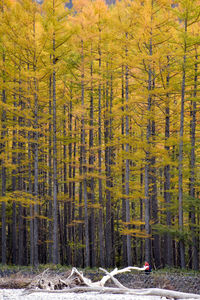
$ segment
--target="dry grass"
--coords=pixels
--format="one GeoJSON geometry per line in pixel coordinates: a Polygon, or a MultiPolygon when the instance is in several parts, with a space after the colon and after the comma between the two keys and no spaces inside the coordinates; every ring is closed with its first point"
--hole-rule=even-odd
{"type": "MultiPolygon", "coordinates": [[[[52,282],[58,279],[58,276],[60,279],[60,276],[54,271],[48,270],[48,269],[38,274],[28,274],[24,275],[22,270],[14,274],[7,276],[1,277],[0,280],[0,289],[19,289],[26,288],[31,286],[33,287],[37,285],[39,279],[45,277],[45,279],[48,279],[52,281],[52,282]]],[[[67,271],[62,274],[61,278],[65,279],[69,276],[70,272],[68,269],[67,271]]]]}
{"type": "Polygon", "coordinates": [[[13,275],[0,278],[0,288],[3,289],[17,289],[26,288],[31,282],[34,276],[26,276],[22,275],[19,271],[19,273],[13,274],[13,275]]]}

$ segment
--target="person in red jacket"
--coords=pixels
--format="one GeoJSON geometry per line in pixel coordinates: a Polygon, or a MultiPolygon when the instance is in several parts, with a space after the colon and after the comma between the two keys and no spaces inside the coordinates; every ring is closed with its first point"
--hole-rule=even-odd
{"type": "Polygon", "coordinates": [[[148,262],[145,262],[145,273],[148,274],[151,272],[151,267],[148,262]]]}

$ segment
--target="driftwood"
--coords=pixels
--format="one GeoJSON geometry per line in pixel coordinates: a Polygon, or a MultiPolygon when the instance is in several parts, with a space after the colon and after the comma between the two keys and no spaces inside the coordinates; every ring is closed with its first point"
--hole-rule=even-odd
{"type": "Polygon", "coordinates": [[[26,295],[37,292],[56,293],[70,293],[74,292],[78,293],[91,292],[105,293],[134,295],[145,296],[156,296],[165,297],[169,299],[200,299],[200,295],[169,290],[156,288],[142,289],[134,289],[128,288],[121,284],[114,276],[118,274],[126,272],[130,272],[133,270],[137,270],[141,271],[145,270],[145,267],[141,268],[135,267],[129,267],[119,270],[116,268],[109,273],[106,269],[100,268],[106,275],[100,280],[96,282],[92,282],[91,280],[84,276],[82,272],[79,272],[76,268],[72,268],[72,271],[66,279],[62,279],[58,276],[50,280],[48,274],[48,270],[46,270],[40,275],[35,278],[36,279],[30,286],[30,287],[23,292],[23,295],[26,295]],[[110,278],[117,287],[105,287],[105,284],[110,278]]]}

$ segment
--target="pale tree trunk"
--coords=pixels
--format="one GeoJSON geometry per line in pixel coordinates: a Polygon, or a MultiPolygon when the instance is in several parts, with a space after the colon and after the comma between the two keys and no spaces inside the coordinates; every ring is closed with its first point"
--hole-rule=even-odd
{"type": "MultiPolygon", "coordinates": [[[[37,266],[39,262],[38,255],[38,224],[39,206],[37,202],[38,200],[38,184],[39,186],[38,179],[38,129],[38,91],[37,80],[35,75],[33,81],[34,87],[34,116],[34,127],[35,131],[34,136],[34,195],[36,203],[34,205],[34,226],[33,233],[34,249],[34,253],[33,264],[37,266]]],[[[36,75],[36,44],[34,50],[33,70],[35,74],[36,75]]],[[[35,15],[34,13],[33,26],[33,33],[34,43],[36,38],[35,35],[36,35],[35,30],[35,15]]]]}
{"type": "MultiPolygon", "coordinates": [[[[122,64],[122,114],[121,129],[122,139],[124,136],[125,130],[124,111],[125,90],[124,70],[124,66],[122,64]]],[[[122,262],[123,266],[126,266],[127,264],[127,238],[124,234],[122,237],[122,262]]],[[[122,195],[125,195],[125,175],[124,158],[122,161],[122,195]]],[[[126,222],[126,200],[124,196],[122,199],[122,221],[125,222],[126,222]]],[[[122,142],[122,151],[124,154],[124,142],[122,142]]]]}
{"type": "MultiPolygon", "coordinates": [[[[32,146],[31,137],[32,135],[30,131],[28,133],[28,157],[29,161],[28,168],[28,191],[30,195],[33,195],[32,178],[32,171],[31,156],[32,146]]],[[[30,264],[33,265],[34,263],[34,220],[33,209],[33,205],[31,204],[29,209],[30,211],[30,264]]]]}
{"type": "MultiPolygon", "coordinates": [[[[84,207],[84,211],[85,231],[85,265],[87,268],[90,264],[90,260],[89,241],[89,232],[88,213],[88,208],[87,189],[87,185],[86,170],[87,172],[86,163],[86,149],[85,130],[85,122],[84,117],[85,119],[85,113],[83,113],[81,122],[82,126],[81,131],[82,132],[81,139],[82,148],[83,166],[83,191],[84,207]]],[[[84,63],[83,44],[83,40],[82,43],[82,65],[81,84],[81,104],[84,111],[84,104],[85,106],[84,99],[84,63]]]]}
{"type": "MultiPolygon", "coordinates": [[[[155,165],[156,163],[156,159],[155,155],[152,155],[151,160],[150,175],[151,183],[150,183],[152,187],[151,190],[151,200],[150,198],[151,203],[152,213],[152,217],[154,224],[158,224],[158,210],[157,189],[157,182],[156,169],[155,165]]],[[[160,256],[160,242],[159,235],[157,234],[153,234],[152,246],[152,250],[154,258],[154,262],[156,267],[160,267],[161,263],[160,256]]],[[[152,148],[155,148],[155,137],[156,133],[155,112],[155,102],[156,101],[152,100],[152,108],[151,135],[152,138],[151,141],[152,148]]],[[[156,89],[155,88],[155,80],[156,79],[152,78],[153,81],[152,86],[152,90],[156,89]]],[[[153,72],[152,76],[155,77],[155,72],[153,72]]]]}
{"type": "MultiPolygon", "coordinates": [[[[94,148],[94,128],[93,130],[94,122],[94,105],[93,92],[94,94],[93,87],[93,62],[91,62],[91,66],[90,68],[91,74],[90,103],[90,118],[89,123],[90,127],[89,134],[89,172],[94,172],[94,158],[95,160],[93,146],[94,148]]],[[[95,212],[94,208],[91,208],[89,219],[89,229],[90,249],[90,266],[93,267],[95,266],[95,255],[96,257],[95,248],[95,212]]],[[[88,201],[92,204],[96,203],[95,202],[94,180],[94,179],[93,175],[89,181],[89,186],[88,201]]],[[[92,54],[92,49],[91,51],[91,56],[92,54]]]]}
{"type": "MultiPolygon", "coordinates": [[[[76,148],[77,150],[76,141],[76,117],[74,120],[74,131],[75,131],[74,135],[73,152],[73,184],[72,188],[73,200],[74,219],[78,217],[76,216],[75,215],[75,206],[76,200],[75,202],[76,190],[76,183],[75,179],[76,175],[76,166],[75,161],[76,163],[76,148]]],[[[76,239],[76,235],[77,229],[75,226],[74,231],[74,239],[76,239]]],[[[77,254],[77,248],[75,248],[75,252],[74,254],[76,260],[77,254]]],[[[81,240],[77,240],[80,242],[81,242],[81,240]]],[[[78,262],[81,263],[81,260],[78,262]]],[[[78,252],[80,250],[79,248],[78,252]]]]}
{"type": "MultiPolygon", "coordinates": [[[[73,149],[72,168],[72,176],[73,180],[72,185],[72,199],[73,203],[72,212],[72,216],[73,220],[77,219],[78,217],[78,215],[76,213],[76,199],[75,201],[76,193],[76,183],[75,179],[76,175],[76,151],[77,147],[76,142],[76,118],[74,118],[74,132],[73,136],[74,140],[73,145],[73,149]]],[[[74,242],[75,243],[77,243],[77,226],[74,226],[73,230],[74,242]]],[[[80,253],[82,249],[78,249],[78,247],[75,247],[74,252],[74,261],[76,262],[77,257],[77,252],[80,253]]],[[[72,106],[71,107],[71,122],[73,128],[72,110],[72,106]]],[[[81,240],[78,239],[78,243],[81,243],[81,240]]],[[[80,266],[81,261],[80,259],[79,264],[80,266]]],[[[72,94],[71,97],[72,99],[72,94]]],[[[70,104],[72,105],[72,103],[70,104]]]]}
{"type": "MultiPolygon", "coordinates": [[[[16,203],[17,202],[13,201],[12,210],[12,264],[16,265],[17,263],[17,230],[16,207],[16,203]]],[[[14,167],[14,168],[12,171],[12,191],[14,192],[16,189],[16,169],[17,159],[16,148],[17,144],[16,140],[17,130],[13,128],[13,132],[12,149],[12,163],[14,167]]],[[[14,89],[14,107],[16,108],[16,92],[14,89]]],[[[15,127],[17,119],[16,117],[17,116],[13,116],[13,123],[15,127]]],[[[16,79],[14,79],[14,84],[16,83],[16,79]]]]}
{"type": "MultiPolygon", "coordinates": [[[[110,142],[109,153],[109,163],[110,181],[110,185],[111,189],[113,187],[113,183],[112,166],[114,163],[114,155],[113,136],[113,125],[112,127],[113,119],[113,111],[112,113],[113,105],[113,75],[111,71],[110,79],[110,99],[109,118],[109,138],[110,142]]],[[[114,213],[112,207],[112,193],[110,193],[111,205],[111,265],[114,266],[115,264],[115,246],[114,248],[115,243],[115,239],[114,222],[114,213]]],[[[111,69],[112,71],[112,59],[111,61],[111,69]]]]}
{"type": "MultiPolygon", "coordinates": [[[[33,145],[34,145],[31,140],[32,138],[33,140],[33,134],[31,130],[28,130],[28,193],[31,195],[33,195],[32,176],[32,167],[33,169],[32,162],[32,158],[31,154],[33,151],[33,145]]],[[[30,244],[30,264],[33,265],[34,263],[34,221],[33,206],[31,203],[29,207],[30,217],[30,232],[29,236],[30,244]]],[[[31,83],[29,79],[28,84],[28,92],[30,92],[31,83]]],[[[29,99],[28,97],[28,106],[30,110],[31,108],[30,97],[29,99]]],[[[31,127],[31,122],[32,121],[28,120],[28,127],[31,127]]],[[[29,64],[27,64],[27,70],[29,70],[29,64]]]]}
{"type": "MultiPolygon", "coordinates": [[[[102,173],[102,165],[101,161],[102,157],[102,152],[101,148],[102,140],[102,103],[101,79],[99,78],[98,94],[98,148],[99,146],[98,153],[98,161],[99,177],[98,181],[99,193],[99,206],[100,204],[99,213],[99,236],[100,260],[100,264],[101,266],[105,266],[105,258],[104,243],[103,224],[103,195],[102,188],[103,190],[102,183],[102,177],[101,179],[102,173]]],[[[101,49],[99,44],[99,50],[98,48],[99,54],[99,76],[100,78],[101,74],[101,49]]]]}
{"type": "MultiPolygon", "coordinates": [[[[129,162],[129,144],[126,140],[125,153],[126,151],[125,170],[125,185],[126,205],[126,222],[129,223],[130,221],[130,210],[129,191],[130,169],[129,162]]],[[[125,128],[125,134],[126,138],[128,141],[129,135],[129,118],[128,114],[129,110],[128,106],[129,102],[129,76],[128,71],[129,73],[128,66],[126,63],[125,72],[125,93],[126,105],[125,128]]],[[[129,235],[127,235],[127,262],[128,266],[131,266],[132,264],[131,242],[131,236],[129,235]]],[[[128,55],[128,51],[126,47],[126,59],[128,55]]],[[[127,35],[126,33],[126,37],[127,39],[127,35]]]]}
{"type": "MultiPolygon", "coordinates": [[[[23,235],[23,217],[24,219],[23,212],[23,208],[21,204],[22,203],[19,203],[18,208],[18,263],[19,265],[23,265],[24,255],[24,247],[23,242],[24,244],[23,235]]],[[[18,191],[23,191],[23,185],[22,187],[23,182],[22,179],[22,175],[19,173],[22,173],[22,168],[21,166],[22,162],[22,158],[20,154],[18,154],[18,161],[19,169],[18,167],[19,172],[18,179],[18,191]]],[[[19,144],[19,149],[20,149],[20,145],[19,144]]],[[[20,144],[22,143],[18,143],[20,144]]]]}
{"type": "MultiPolygon", "coordinates": [[[[140,248],[139,246],[140,252],[140,256],[139,254],[140,260],[140,264],[142,264],[144,260],[144,242],[142,238],[140,242],[140,248]]],[[[140,190],[142,194],[143,188],[144,177],[143,170],[143,166],[141,166],[140,171],[140,190]]],[[[140,199],[140,221],[143,222],[143,211],[144,211],[143,207],[144,205],[142,197],[140,199]]],[[[144,227],[142,224],[140,227],[141,232],[144,228],[144,227]]],[[[142,131],[141,136],[143,139],[143,133],[142,131]]]]}
{"type": "MultiPolygon", "coordinates": [[[[16,254],[17,250],[17,233],[16,228],[17,224],[16,213],[16,203],[14,200],[12,207],[12,262],[15,266],[17,263],[17,258],[16,254]]],[[[14,151],[16,148],[16,140],[15,136],[16,134],[16,130],[13,130],[13,142],[12,147],[13,151],[12,156],[12,163],[15,167],[16,163],[16,154],[14,151]]],[[[12,173],[12,191],[14,192],[16,189],[16,170],[13,170],[12,173]]]]}
{"type": "MultiPolygon", "coordinates": [[[[70,142],[68,146],[69,160],[69,179],[70,177],[69,184],[69,201],[67,204],[67,213],[68,223],[69,225],[72,221],[72,184],[71,180],[72,176],[72,143],[70,142]]],[[[72,260],[72,250],[70,245],[69,244],[72,240],[72,229],[70,225],[67,230],[68,241],[69,241],[67,249],[67,258],[68,264],[71,264],[72,260]]],[[[68,125],[69,131],[70,139],[72,139],[72,87],[70,87],[70,96],[69,115],[68,125]]]]}
{"type": "MultiPolygon", "coordinates": [[[[6,264],[6,231],[6,205],[4,201],[2,203],[2,210],[1,214],[2,214],[1,218],[2,224],[2,264],[6,264]]],[[[4,197],[5,197],[5,190],[6,184],[5,186],[6,180],[5,181],[6,175],[6,169],[4,165],[2,163],[2,174],[1,172],[2,178],[2,189],[1,196],[4,197]]]]}
{"type": "MultiPolygon", "coordinates": [[[[186,56],[187,46],[185,38],[184,40],[184,53],[182,69],[182,76],[181,97],[181,104],[180,121],[179,140],[180,138],[179,145],[179,154],[178,175],[178,189],[179,209],[179,226],[180,234],[184,233],[183,232],[183,143],[184,123],[184,105],[185,101],[186,75],[186,56]]],[[[181,268],[185,268],[185,247],[183,238],[181,236],[180,241],[180,258],[181,268]]],[[[185,19],[184,21],[185,35],[187,32],[187,19],[185,19]]]]}
{"type": "MultiPolygon", "coordinates": [[[[167,227],[171,227],[171,219],[170,204],[171,200],[170,189],[170,166],[168,163],[164,168],[164,197],[166,205],[166,223],[167,227]]],[[[167,152],[168,156],[170,156],[170,148],[168,144],[168,140],[170,136],[170,97],[168,91],[166,96],[165,113],[165,149],[167,152]]],[[[168,266],[172,266],[173,264],[173,255],[172,240],[170,234],[171,233],[166,233],[165,236],[165,244],[166,258],[166,262],[168,266]]],[[[169,87],[169,70],[167,76],[166,80],[166,84],[167,90],[169,87]]],[[[169,56],[168,59],[168,69],[169,67],[169,56]]]]}
{"type": "MultiPolygon", "coordinates": [[[[23,191],[23,165],[22,161],[23,157],[22,153],[24,146],[23,142],[21,141],[24,136],[23,126],[24,122],[24,118],[21,116],[19,116],[18,121],[19,129],[20,127],[19,132],[18,137],[19,135],[18,147],[19,151],[17,156],[18,164],[18,191],[23,191]]],[[[19,203],[18,208],[18,263],[19,265],[23,265],[24,253],[24,249],[23,242],[24,244],[23,235],[23,218],[24,220],[23,212],[23,208],[21,203],[19,203]]],[[[22,96],[22,89],[21,84],[22,86],[21,75],[21,70],[19,67],[19,91],[18,89],[19,97],[19,105],[20,113],[22,113],[24,104],[23,105],[22,96]]]]}
{"type": "Polygon", "coordinates": [[[49,123],[48,130],[49,128],[48,152],[48,190],[49,202],[48,215],[49,219],[48,224],[48,237],[49,241],[48,248],[48,262],[51,263],[52,263],[52,250],[53,230],[52,217],[53,213],[52,200],[52,75],[50,75],[49,78],[49,123]]]}
{"type": "MultiPolygon", "coordinates": [[[[1,175],[2,179],[1,196],[4,197],[5,197],[6,193],[6,175],[5,156],[5,147],[6,127],[6,114],[5,110],[3,110],[1,119],[2,125],[1,139],[2,139],[0,152],[4,154],[4,158],[1,159],[1,175]]],[[[1,224],[2,236],[2,264],[6,264],[6,217],[6,204],[3,200],[1,205],[2,209],[1,214],[1,218],[2,226],[1,224]]],[[[6,103],[6,93],[5,88],[3,88],[2,93],[2,102],[5,103],[6,103]]],[[[5,73],[3,70],[3,82],[5,86],[5,73]]],[[[5,62],[5,55],[3,52],[3,65],[5,62]]]]}
{"type": "MultiPolygon", "coordinates": [[[[53,94],[53,123],[53,262],[54,264],[58,264],[59,260],[58,233],[58,212],[57,193],[57,134],[56,115],[57,117],[56,108],[56,75],[55,66],[56,62],[55,51],[55,33],[53,33],[53,72],[52,76],[53,94]]],[[[53,0],[53,10],[55,9],[55,5],[53,0]]]]}
{"type": "MultiPolygon", "coordinates": [[[[35,92],[34,96],[35,100],[35,104],[34,121],[34,129],[36,129],[36,131],[34,135],[34,195],[36,202],[37,202],[38,198],[38,131],[37,133],[38,125],[38,99],[36,91],[35,92]]],[[[36,203],[34,205],[34,250],[34,259],[33,261],[34,265],[38,265],[39,261],[38,260],[38,220],[39,208],[37,203],[36,203]]],[[[37,90],[36,78],[35,80],[34,78],[35,90],[37,90]]]]}
{"type": "MultiPolygon", "coordinates": [[[[153,66],[152,65],[151,66],[152,58],[148,67],[148,91],[147,112],[147,118],[146,139],[146,147],[147,147],[146,151],[145,160],[145,174],[144,178],[145,198],[145,231],[148,236],[145,240],[145,260],[150,263],[151,263],[151,241],[150,237],[151,233],[151,228],[150,221],[151,217],[150,196],[150,165],[151,161],[150,154],[150,145],[151,141],[150,141],[152,134],[152,123],[151,119],[152,109],[152,96],[151,92],[153,88],[153,69],[152,71],[153,66]]],[[[148,46],[150,59],[153,54],[152,38],[153,34],[152,28],[151,27],[149,44],[148,46]]],[[[152,0],[151,3],[151,26],[153,21],[153,16],[154,0],[152,0]]]]}
{"type": "MultiPolygon", "coordinates": [[[[151,186],[152,184],[151,196],[152,216],[153,222],[154,224],[158,224],[159,220],[158,219],[158,210],[157,191],[157,184],[156,169],[155,165],[156,163],[156,159],[154,155],[151,159],[151,186]]],[[[152,247],[153,249],[152,250],[154,258],[154,262],[156,267],[160,267],[161,263],[160,256],[160,242],[159,235],[156,233],[154,233],[153,236],[152,247]]],[[[155,120],[152,120],[152,141],[154,138],[156,133],[155,124],[155,120]]]]}
{"type": "MultiPolygon", "coordinates": [[[[151,122],[150,118],[152,103],[151,91],[152,89],[152,71],[151,66],[149,66],[148,79],[148,91],[149,91],[147,107],[147,118],[146,141],[147,145],[145,161],[145,174],[144,178],[145,196],[145,230],[147,235],[150,236],[151,232],[150,221],[150,198],[149,200],[150,194],[149,188],[150,160],[150,147],[151,127],[151,122]]],[[[151,260],[151,242],[150,237],[146,237],[145,242],[145,260],[149,262],[150,264],[151,260]]],[[[150,40],[149,50],[149,54],[152,55],[152,40],[150,40]]]]}
{"type": "MultiPolygon", "coordinates": [[[[145,175],[144,179],[145,183],[145,231],[148,236],[151,234],[150,223],[150,211],[149,192],[149,164],[147,152],[146,156],[145,165],[145,175]]],[[[151,241],[149,237],[146,237],[145,240],[145,260],[149,262],[151,261],[151,241]]],[[[147,128],[147,132],[149,131],[147,128]]]]}
{"type": "Polygon", "coordinates": [[[28,231],[27,228],[27,209],[25,206],[23,209],[23,218],[24,216],[23,223],[23,242],[24,250],[23,265],[27,265],[28,263],[28,251],[27,236],[28,231]]]}
{"type": "MultiPolygon", "coordinates": [[[[78,217],[79,215],[79,220],[82,221],[83,219],[83,211],[82,206],[83,198],[82,200],[83,192],[83,185],[82,180],[80,180],[79,185],[79,212],[78,217]]],[[[79,172],[79,176],[82,177],[83,169],[83,165],[82,167],[83,161],[83,155],[82,138],[82,131],[81,133],[81,137],[80,154],[80,159],[79,172]]],[[[81,249],[79,249],[77,253],[77,263],[75,263],[79,266],[83,266],[83,257],[81,249]]],[[[81,243],[83,243],[83,226],[84,225],[80,224],[78,226],[78,238],[81,243]]]]}
{"type": "MultiPolygon", "coordinates": [[[[104,128],[105,128],[105,161],[106,181],[106,213],[105,234],[105,246],[106,254],[105,252],[106,257],[106,261],[105,262],[107,267],[111,267],[112,265],[112,235],[111,214],[111,190],[110,192],[111,184],[111,167],[110,163],[111,157],[111,149],[110,151],[111,146],[108,145],[110,141],[109,120],[109,86],[108,81],[107,79],[106,86],[106,100],[104,128]]],[[[108,77],[108,73],[107,71],[107,75],[108,77]]]]}
{"type": "MultiPolygon", "coordinates": [[[[1,223],[2,221],[1,228],[1,233],[2,239],[1,243],[2,243],[1,247],[2,253],[2,264],[6,264],[6,249],[7,245],[6,238],[6,204],[3,200],[2,202],[1,209],[2,207],[1,216],[1,223]]],[[[2,141],[0,145],[0,153],[4,153],[5,154],[5,141],[4,141],[6,134],[6,113],[4,109],[3,108],[1,118],[2,126],[1,137],[2,141]]],[[[5,160],[5,156],[1,160],[1,175],[2,179],[1,194],[2,197],[5,197],[6,193],[6,171],[5,160]]],[[[5,79],[5,72],[3,69],[2,73],[3,77],[2,102],[6,103],[5,79]]],[[[3,48],[2,60],[4,66],[5,63],[5,53],[3,48]]],[[[2,15],[4,12],[4,5],[2,1],[1,11],[2,15]]]]}
{"type": "MultiPolygon", "coordinates": [[[[196,158],[195,152],[196,134],[196,120],[197,104],[196,100],[197,98],[197,94],[198,72],[198,65],[197,63],[198,59],[198,55],[196,54],[195,58],[196,60],[195,65],[194,86],[194,91],[193,95],[194,99],[191,101],[190,116],[190,140],[191,144],[190,159],[190,168],[189,189],[189,193],[190,197],[194,199],[195,197],[195,184],[196,180],[195,176],[196,158]]],[[[199,264],[198,254],[197,235],[195,228],[196,224],[195,206],[191,205],[191,210],[189,214],[189,218],[191,223],[192,241],[192,265],[193,269],[198,270],[199,264]]]]}
{"type": "MultiPolygon", "coordinates": [[[[65,142],[66,136],[66,105],[64,105],[63,108],[63,134],[64,138],[63,153],[63,161],[64,159],[63,166],[63,170],[64,188],[64,193],[66,199],[68,193],[67,174],[67,161],[66,163],[67,157],[67,146],[65,142]]],[[[66,252],[67,248],[66,246],[67,244],[67,204],[65,200],[64,204],[63,221],[64,228],[63,231],[63,244],[61,245],[62,249],[63,261],[62,263],[66,263],[67,251],[66,252]]]]}
{"type": "MultiPolygon", "coordinates": [[[[82,244],[84,243],[83,238],[83,223],[82,225],[83,217],[82,198],[82,187],[83,185],[81,180],[80,179],[79,186],[79,195],[78,212],[77,219],[82,222],[78,224],[77,229],[77,233],[78,243],[82,244]]],[[[77,118],[75,118],[74,123],[74,136],[73,134],[74,139],[74,143],[73,160],[74,158],[73,165],[74,163],[73,170],[73,178],[75,178],[75,172],[76,166],[75,166],[77,151],[77,142],[76,144],[77,137],[77,133],[76,135],[77,129],[77,122],[78,124],[77,118]]],[[[84,261],[83,263],[84,255],[84,250],[82,247],[78,247],[75,251],[75,262],[77,266],[82,267],[84,266],[84,261]]],[[[79,163],[80,161],[79,168],[79,175],[81,178],[82,174],[82,145],[80,145],[80,150],[79,163]]],[[[75,183],[74,181],[73,186],[73,194],[74,196],[75,183]]],[[[70,104],[71,106],[70,110],[71,112],[71,117],[72,115],[72,103],[70,104]]],[[[71,125],[72,127],[72,122],[71,125]]]]}

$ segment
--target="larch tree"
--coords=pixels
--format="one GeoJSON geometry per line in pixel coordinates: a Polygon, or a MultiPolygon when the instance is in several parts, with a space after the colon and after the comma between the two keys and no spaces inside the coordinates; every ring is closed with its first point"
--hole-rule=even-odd
{"type": "Polygon", "coordinates": [[[85,267],[142,264],[146,259],[157,268],[166,265],[199,269],[199,183],[198,165],[199,159],[199,111],[198,107],[199,87],[199,0],[168,1],[164,0],[135,0],[109,1],[75,0],[66,6],[64,1],[47,0],[40,4],[33,0],[13,1],[1,1],[0,56],[0,101],[1,221],[1,262],[6,263],[23,264],[58,263],[85,267]]]}
{"type": "MultiPolygon", "coordinates": [[[[191,145],[190,156],[190,164],[189,169],[190,167],[189,188],[189,195],[193,200],[194,202],[196,195],[196,186],[195,188],[196,180],[196,148],[196,132],[197,110],[197,99],[198,77],[198,45],[195,45],[194,50],[195,59],[194,64],[194,84],[191,103],[190,106],[190,141],[191,145]]],[[[197,270],[198,268],[199,263],[198,259],[197,242],[197,237],[195,228],[196,224],[196,210],[195,205],[191,205],[191,210],[189,213],[189,218],[191,222],[192,240],[192,265],[193,269],[197,270]]]]}
{"type": "MultiPolygon", "coordinates": [[[[52,142],[52,156],[50,153],[50,157],[52,157],[52,183],[53,187],[52,191],[53,201],[52,209],[53,227],[53,233],[52,260],[55,265],[59,262],[59,255],[58,214],[59,210],[58,205],[58,193],[59,189],[58,184],[58,154],[57,150],[58,146],[57,140],[58,138],[57,127],[58,129],[57,118],[58,96],[57,87],[58,83],[57,83],[60,79],[58,76],[58,66],[60,62],[60,57],[63,52],[63,47],[65,43],[68,39],[68,34],[64,35],[63,33],[64,27],[63,21],[66,17],[68,12],[64,10],[64,2],[60,1],[62,2],[51,0],[53,1],[46,1],[43,5],[43,11],[45,15],[46,13],[46,18],[43,23],[44,31],[44,35],[43,39],[46,40],[45,47],[45,51],[50,59],[50,67],[46,73],[49,77],[49,111],[52,115],[50,118],[49,126],[51,126],[52,132],[52,141],[49,140],[50,145],[52,142]]],[[[49,159],[49,170],[51,170],[51,162],[49,159]]],[[[49,188],[51,188],[51,181],[49,184],[49,188]]],[[[51,135],[50,134],[49,139],[50,139],[51,135]]]]}
{"type": "Polygon", "coordinates": [[[188,52],[191,46],[189,39],[189,33],[188,31],[190,26],[198,21],[199,17],[199,10],[194,9],[196,6],[197,2],[191,1],[186,1],[182,0],[177,9],[178,13],[179,21],[179,26],[182,31],[181,39],[182,37],[182,58],[183,60],[181,64],[182,66],[181,92],[181,105],[180,116],[179,139],[179,162],[178,166],[179,176],[178,188],[179,210],[179,219],[180,241],[180,254],[181,268],[185,268],[186,264],[185,263],[185,248],[183,234],[184,221],[183,208],[183,160],[184,154],[183,150],[184,144],[183,144],[185,121],[185,103],[187,95],[187,78],[188,66],[187,62],[188,58],[188,52]]]}
{"type": "MultiPolygon", "coordinates": [[[[5,49],[4,49],[2,41],[3,37],[3,32],[1,32],[0,40],[1,44],[0,46],[1,48],[0,54],[1,56],[1,64],[2,68],[1,77],[1,101],[2,105],[1,114],[1,144],[0,148],[1,160],[1,197],[4,199],[6,195],[6,131],[7,133],[6,124],[6,112],[4,107],[3,107],[6,103],[6,83],[5,62],[6,56],[5,49]]],[[[1,229],[2,245],[1,249],[2,253],[2,259],[1,257],[2,264],[6,264],[6,238],[6,205],[5,200],[2,201],[1,210],[2,208],[1,217],[1,229]]],[[[0,19],[3,25],[4,13],[4,3],[2,0],[0,10],[0,19]]]]}

